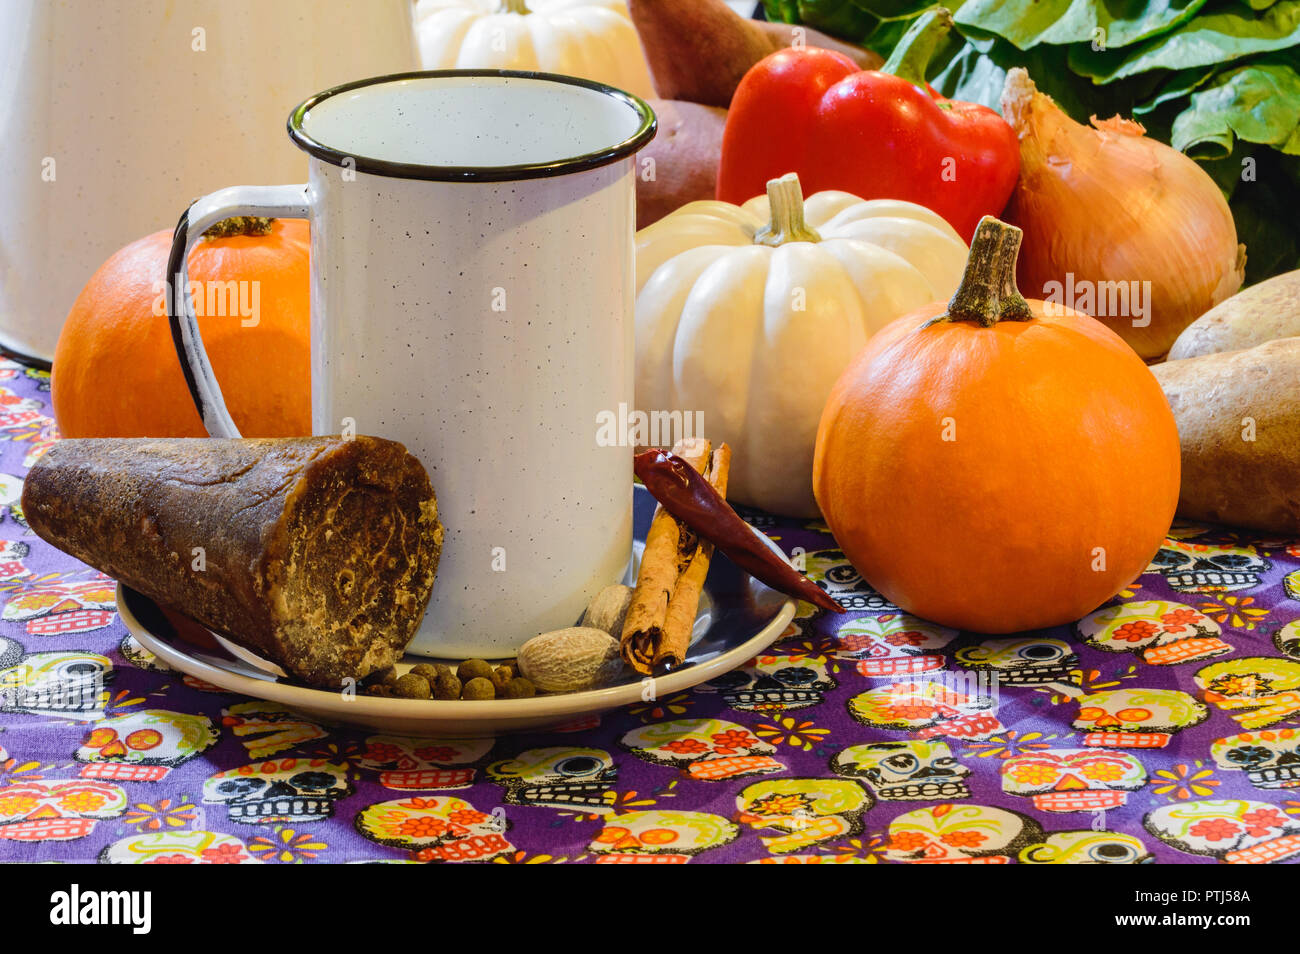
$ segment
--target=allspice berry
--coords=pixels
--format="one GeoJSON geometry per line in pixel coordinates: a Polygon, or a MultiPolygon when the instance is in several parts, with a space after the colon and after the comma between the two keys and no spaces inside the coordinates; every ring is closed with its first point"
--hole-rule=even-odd
{"type": "Polygon", "coordinates": [[[462,690],[461,699],[476,700],[495,699],[496,695],[496,688],[490,679],[482,677],[474,677],[465,682],[462,690]]]}
{"type": "Polygon", "coordinates": [[[475,658],[462,661],[456,671],[456,675],[464,684],[476,678],[483,678],[491,681],[493,669],[489,663],[482,659],[475,658]]]}
{"type": "Polygon", "coordinates": [[[455,700],[460,698],[462,687],[461,681],[451,672],[440,673],[434,686],[434,698],[441,700],[455,700]]]}
{"type": "Polygon", "coordinates": [[[501,665],[493,669],[491,680],[499,691],[515,677],[515,672],[512,666],[506,665],[501,665]]]}
{"type": "Polygon", "coordinates": [[[412,667],[410,672],[425,678],[431,686],[436,683],[439,673],[437,666],[429,663],[422,663],[412,667]]]}
{"type": "Polygon", "coordinates": [[[393,694],[398,697],[416,699],[431,699],[431,688],[429,682],[424,677],[413,672],[409,672],[398,678],[392,687],[393,694]]]}
{"type": "Polygon", "coordinates": [[[536,689],[532,682],[522,677],[515,677],[498,692],[501,698],[529,698],[536,695],[536,689]]]}

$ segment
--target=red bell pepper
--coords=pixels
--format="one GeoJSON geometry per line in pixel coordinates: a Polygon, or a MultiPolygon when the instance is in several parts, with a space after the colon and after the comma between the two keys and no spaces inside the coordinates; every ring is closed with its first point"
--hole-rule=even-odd
{"type": "Polygon", "coordinates": [[[737,204],[763,193],[768,180],[796,171],[806,194],[829,189],[843,190],[865,198],[898,198],[924,205],[944,217],[969,243],[981,216],[1001,214],[1019,174],[1019,144],[1014,130],[997,112],[981,105],[942,98],[924,80],[924,69],[931,55],[953,24],[950,12],[939,7],[918,18],[881,71],[862,71],[844,54],[816,48],[789,48],[767,56],[748,71],[736,90],[724,131],[716,197],[737,204]]]}

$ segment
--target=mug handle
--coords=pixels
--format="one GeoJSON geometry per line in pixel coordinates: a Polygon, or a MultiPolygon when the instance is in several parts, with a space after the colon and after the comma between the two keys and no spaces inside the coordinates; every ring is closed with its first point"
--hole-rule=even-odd
{"type": "Polygon", "coordinates": [[[243,215],[296,218],[308,218],[310,209],[307,184],[273,186],[238,186],[223,189],[198,198],[182,215],[175,229],[167,266],[168,293],[164,297],[173,341],[191,397],[210,437],[237,438],[241,436],[229,413],[204,346],[188,289],[188,255],[194,245],[210,227],[227,218],[243,215]]]}

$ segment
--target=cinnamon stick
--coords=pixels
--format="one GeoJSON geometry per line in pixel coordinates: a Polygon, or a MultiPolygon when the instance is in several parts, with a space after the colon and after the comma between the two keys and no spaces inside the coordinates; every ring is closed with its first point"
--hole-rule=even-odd
{"type": "MultiPolygon", "coordinates": [[[[648,533],[635,589],[625,620],[620,642],[623,658],[638,673],[649,676],[657,665],[677,665],[683,660],[688,646],[712,549],[691,530],[662,508],[658,506],[648,533]]],[[[726,445],[721,446],[718,454],[711,454],[711,444],[702,438],[677,441],[672,451],[698,471],[716,475],[725,484],[730,452],[726,445]],[[717,464],[709,466],[714,457],[718,458],[717,464]]]]}
{"type": "MultiPolygon", "coordinates": [[[[682,664],[688,650],[700,599],[714,549],[713,543],[697,536],[693,554],[686,568],[679,578],[669,602],[661,638],[655,652],[654,665],[676,666],[682,664]]],[[[724,442],[713,452],[708,470],[704,475],[719,493],[725,496],[730,462],[730,448],[724,442]]],[[[679,524],[685,532],[695,534],[683,525],[679,524]]]]}

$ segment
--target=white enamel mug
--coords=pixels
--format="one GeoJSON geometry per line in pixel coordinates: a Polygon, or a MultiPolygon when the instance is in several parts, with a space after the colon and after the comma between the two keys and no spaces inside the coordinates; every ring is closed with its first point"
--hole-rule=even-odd
{"type": "MultiPolygon", "coordinates": [[[[234,215],[307,217],[311,223],[312,399],[314,433],[362,433],[399,440],[427,466],[447,531],[432,600],[411,652],[443,657],[508,657],[536,633],[574,624],[590,597],[623,576],[631,555],[631,447],[601,446],[596,437],[598,417],[632,405],[635,153],[655,135],[655,115],[641,99],[595,82],[547,74],[506,71],[435,71],[366,79],[306,99],[289,117],[289,135],[311,158],[307,185],[230,187],[201,198],[188,209],[177,226],[168,268],[175,289],[188,289],[185,261],[192,244],[214,223],[234,215]]],[[[203,348],[189,295],[175,295],[171,327],[194,400],[211,436],[238,436],[203,348]]]]}

